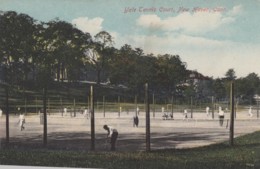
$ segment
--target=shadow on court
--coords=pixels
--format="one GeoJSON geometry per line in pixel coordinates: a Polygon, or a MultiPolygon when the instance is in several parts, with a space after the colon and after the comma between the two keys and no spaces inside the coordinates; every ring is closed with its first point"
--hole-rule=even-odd
{"type": "MultiPolygon", "coordinates": [[[[76,132],[72,133],[64,132],[54,132],[48,134],[48,143],[46,147],[43,146],[43,142],[42,135],[31,137],[27,136],[16,138],[18,137],[14,137],[10,138],[10,142],[8,148],[12,148],[24,150],[30,150],[41,149],[54,150],[77,151],[90,151],[91,145],[90,133],[76,132]]],[[[174,148],[183,148],[178,145],[187,145],[183,147],[187,148],[188,143],[192,147],[197,147],[201,145],[205,145],[205,142],[210,143],[216,142],[216,137],[222,138],[228,135],[225,133],[219,133],[212,136],[212,133],[207,134],[203,133],[186,133],[181,132],[177,133],[151,133],[151,149],[153,150],[157,149],[174,148]]],[[[119,133],[117,144],[117,151],[144,151],[146,146],[145,141],[145,134],[138,134],[134,133],[122,134],[119,133]]],[[[109,140],[106,139],[106,133],[102,134],[95,134],[95,151],[110,151],[110,147],[109,140]]],[[[4,144],[1,148],[7,148],[4,144]]],[[[2,145],[5,141],[3,138],[2,145]]]]}

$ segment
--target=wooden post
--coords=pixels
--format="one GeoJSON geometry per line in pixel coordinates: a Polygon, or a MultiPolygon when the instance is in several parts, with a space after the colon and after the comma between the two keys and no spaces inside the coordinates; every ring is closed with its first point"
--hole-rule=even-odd
{"type": "Polygon", "coordinates": [[[38,102],[37,104],[38,100],[36,96],[35,104],[36,104],[35,108],[36,106],[36,115],[38,112],[38,102]]]}
{"type": "Polygon", "coordinates": [[[135,105],[136,117],[138,113],[137,110],[137,95],[135,95],[135,105]]]}
{"type": "Polygon", "coordinates": [[[135,115],[136,117],[138,113],[139,116],[139,112],[137,112],[137,95],[135,95],[135,115]]]}
{"type": "Polygon", "coordinates": [[[94,151],[95,149],[95,125],[94,110],[94,90],[92,84],[90,87],[90,104],[91,120],[91,150],[94,151]]]}
{"type": "Polygon", "coordinates": [[[47,87],[44,87],[43,90],[43,112],[44,120],[43,135],[43,142],[44,146],[47,146],[47,87]]]}
{"type": "Polygon", "coordinates": [[[259,99],[257,99],[257,118],[259,118],[259,99]]]}
{"type": "Polygon", "coordinates": [[[27,114],[27,98],[25,96],[25,103],[24,114],[27,114]]]}
{"type": "Polygon", "coordinates": [[[97,97],[96,102],[96,110],[98,113],[99,107],[99,102],[97,97]]]}
{"type": "Polygon", "coordinates": [[[214,101],[214,96],[212,96],[212,119],[214,119],[214,112],[215,108],[214,101]]]}
{"type": "Polygon", "coordinates": [[[87,99],[89,100],[87,100],[88,104],[88,109],[90,113],[90,108],[91,110],[90,105],[90,94],[87,99]]]}
{"type": "Polygon", "coordinates": [[[236,101],[234,99],[235,104],[236,103],[234,107],[234,118],[236,119],[237,114],[238,104],[239,100],[237,98],[236,101]]]}
{"type": "Polygon", "coordinates": [[[171,103],[171,116],[173,119],[173,96],[172,94],[171,103]]]}
{"type": "Polygon", "coordinates": [[[234,144],[234,83],[232,80],[231,84],[230,93],[230,104],[231,108],[230,119],[230,141],[229,139],[230,143],[230,146],[233,146],[234,144]]]}
{"type": "Polygon", "coordinates": [[[146,83],[145,86],[145,101],[146,117],[146,151],[150,151],[151,150],[150,145],[150,114],[149,99],[149,92],[148,83],[146,83]]]}
{"type": "Polygon", "coordinates": [[[153,92],[153,118],[155,118],[155,97],[153,92]]]}
{"type": "Polygon", "coordinates": [[[9,87],[7,83],[6,85],[5,91],[6,93],[6,101],[5,99],[6,103],[6,106],[5,104],[6,110],[5,109],[6,116],[6,143],[8,146],[9,142],[9,87]]]}
{"type": "Polygon", "coordinates": [[[47,111],[50,116],[50,101],[48,97],[48,109],[47,110],[49,111],[47,111]]]}
{"type": "Polygon", "coordinates": [[[121,110],[120,106],[121,108],[120,103],[120,96],[118,96],[118,117],[120,117],[121,110]]]}
{"type": "Polygon", "coordinates": [[[193,118],[193,98],[191,96],[191,118],[193,118]]]}
{"type": "Polygon", "coordinates": [[[103,96],[103,116],[105,119],[105,96],[103,96]]]}
{"type": "Polygon", "coordinates": [[[74,102],[73,106],[74,110],[74,117],[76,117],[76,101],[74,97],[74,102]]]}
{"type": "Polygon", "coordinates": [[[63,118],[63,113],[64,111],[63,106],[62,97],[60,97],[60,107],[62,116],[63,118]]]}

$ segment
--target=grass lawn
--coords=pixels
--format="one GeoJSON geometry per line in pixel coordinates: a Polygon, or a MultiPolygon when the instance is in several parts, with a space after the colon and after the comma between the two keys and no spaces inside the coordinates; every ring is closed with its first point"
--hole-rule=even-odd
{"type": "Polygon", "coordinates": [[[123,168],[140,169],[162,169],[167,168],[171,169],[175,168],[188,169],[256,169],[260,168],[260,131],[234,139],[235,141],[235,147],[230,147],[227,142],[219,144],[197,148],[191,149],[185,149],[177,150],[173,149],[152,151],[148,153],[149,152],[73,152],[69,151],[31,150],[24,151],[4,148],[0,150],[0,165],[16,165],[39,166],[66,167],[98,168],[125,169],[123,168]]]}

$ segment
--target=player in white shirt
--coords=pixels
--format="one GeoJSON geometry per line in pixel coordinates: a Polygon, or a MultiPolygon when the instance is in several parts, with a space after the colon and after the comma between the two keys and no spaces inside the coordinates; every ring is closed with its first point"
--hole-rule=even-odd
{"type": "Polygon", "coordinates": [[[24,125],[25,123],[25,118],[24,114],[21,113],[19,116],[19,121],[18,121],[21,131],[25,129],[24,125]]]}
{"type": "Polygon", "coordinates": [[[107,137],[107,138],[111,138],[110,141],[111,147],[111,151],[115,151],[115,146],[118,135],[118,131],[114,128],[110,126],[106,125],[104,125],[103,128],[108,132],[107,137]]]}

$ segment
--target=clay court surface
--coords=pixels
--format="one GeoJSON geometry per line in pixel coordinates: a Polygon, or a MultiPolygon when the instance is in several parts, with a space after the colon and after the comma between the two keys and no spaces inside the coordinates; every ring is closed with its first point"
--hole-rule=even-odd
{"type": "MultiPolygon", "coordinates": [[[[225,116],[224,126],[219,125],[217,113],[215,113],[215,118],[207,117],[205,113],[193,113],[193,119],[183,120],[183,114],[179,112],[174,112],[174,119],[164,120],[162,118],[162,114],[158,112],[155,114],[155,118],[151,112],[151,149],[178,148],[189,148],[202,146],[229,140],[229,126],[227,126],[227,122],[230,116],[227,112],[225,116]]],[[[134,112],[122,112],[119,118],[117,113],[107,112],[105,119],[102,112],[95,112],[95,151],[109,151],[109,145],[106,140],[106,132],[103,128],[104,123],[105,124],[112,126],[118,130],[119,134],[117,145],[117,151],[136,151],[145,150],[145,113],[140,111],[139,118],[139,128],[133,127],[133,118],[134,112]]],[[[69,113],[66,116],[62,117],[60,113],[51,113],[48,117],[48,149],[59,150],[81,150],[86,151],[90,150],[90,119],[85,117],[81,114],[77,113],[76,117],[71,117],[69,113]]],[[[43,125],[40,124],[40,116],[27,114],[26,119],[25,130],[21,132],[17,123],[18,121],[18,116],[10,115],[10,145],[17,148],[34,149],[42,148],[43,132],[43,125]]],[[[257,118],[255,113],[252,118],[248,116],[246,111],[237,113],[235,123],[235,137],[260,130],[260,119],[257,118]]],[[[5,115],[0,118],[0,137],[1,145],[4,145],[5,139],[5,115]]]]}

